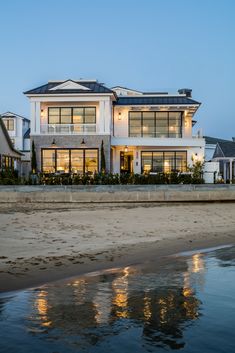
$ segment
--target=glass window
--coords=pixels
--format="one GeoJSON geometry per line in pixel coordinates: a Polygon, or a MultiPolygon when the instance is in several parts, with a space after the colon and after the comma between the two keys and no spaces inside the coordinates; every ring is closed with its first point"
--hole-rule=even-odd
{"type": "Polygon", "coordinates": [[[85,172],[88,173],[94,173],[98,171],[98,155],[97,150],[91,150],[85,149],[85,172]]]}
{"type": "Polygon", "coordinates": [[[142,172],[147,173],[151,172],[152,170],[152,152],[142,152],[142,172]]]}
{"type": "Polygon", "coordinates": [[[163,152],[153,152],[153,157],[151,171],[156,173],[156,172],[158,173],[163,172],[163,165],[164,157],[163,152]]]}
{"type": "Polygon", "coordinates": [[[145,136],[151,137],[155,137],[155,113],[153,112],[143,112],[143,116],[142,114],[143,120],[143,137],[147,137],[145,136]]]}
{"type": "Polygon", "coordinates": [[[162,138],[173,137],[177,138],[182,137],[182,123],[181,112],[129,112],[129,136],[134,137],[155,137],[162,138]]]}
{"type": "Polygon", "coordinates": [[[181,113],[179,112],[170,112],[169,115],[169,137],[181,137],[181,117],[181,113]]]}
{"type": "Polygon", "coordinates": [[[71,172],[74,173],[79,174],[83,174],[84,166],[84,150],[71,150],[71,172]]]}
{"type": "Polygon", "coordinates": [[[42,171],[45,173],[54,173],[55,171],[55,150],[53,149],[49,149],[51,150],[42,150],[42,171]]]}
{"type": "Polygon", "coordinates": [[[142,136],[142,116],[141,112],[130,112],[129,115],[129,136],[132,137],[138,137],[142,136]]]}
{"type": "Polygon", "coordinates": [[[176,152],[176,171],[181,171],[185,172],[187,169],[187,154],[184,150],[183,152],[176,152]]]}
{"type": "Polygon", "coordinates": [[[8,131],[14,131],[15,127],[14,126],[14,119],[5,119],[3,120],[5,125],[5,126],[8,131]]]}
{"type": "Polygon", "coordinates": [[[60,122],[60,108],[48,108],[48,123],[51,124],[59,124],[60,122]]]}
{"type": "Polygon", "coordinates": [[[89,107],[84,108],[84,123],[87,124],[92,124],[96,123],[96,108],[94,107],[89,107]]]}
{"type": "Polygon", "coordinates": [[[84,109],[82,108],[73,108],[73,124],[82,124],[84,122],[83,119],[84,113],[84,109]]]}
{"type": "Polygon", "coordinates": [[[149,151],[151,152],[142,152],[141,157],[142,169],[142,173],[156,172],[159,173],[163,172],[166,173],[170,173],[174,171],[183,172],[187,170],[187,152],[185,151],[180,152],[176,151],[169,151],[153,152],[149,151]]]}
{"type": "Polygon", "coordinates": [[[61,113],[60,111],[61,117],[61,124],[71,124],[72,122],[72,109],[70,108],[61,108],[61,113]]]}
{"type": "Polygon", "coordinates": [[[56,171],[58,171],[62,173],[69,173],[70,171],[70,161],[69,150],[57,150],[56,167],[56,171]]]}
{"type": "Polygon", "coordinates": [[[168,136],[168,113],[166,112],[157,112],[156,115],[156,137],[163,138],[169,137],[168,136]]]}
{"type": "Polygon", "coordinates": [[[175,171],[175,152],[164,152],[164,173],[169,173],[173,171],[175,171]]]}

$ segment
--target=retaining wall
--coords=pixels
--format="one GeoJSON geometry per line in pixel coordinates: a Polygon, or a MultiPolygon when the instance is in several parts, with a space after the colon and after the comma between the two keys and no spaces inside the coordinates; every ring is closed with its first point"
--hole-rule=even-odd
{"type": "Polygon", "coordinates": [[[110,185],[88,186],[75,185],[71,186],[0,186],[0,204],[9,203],[16,203],[20,204],[31,203],[91,203],[146,202],[205,202],[226,201],[235,201],[235,185],[223,185],[145,185],[141,186],[133,185],[110,185]]]}

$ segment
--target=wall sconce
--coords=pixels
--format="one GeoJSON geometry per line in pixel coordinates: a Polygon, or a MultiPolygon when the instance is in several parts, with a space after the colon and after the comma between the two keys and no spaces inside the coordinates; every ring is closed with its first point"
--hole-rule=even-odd
{"type": "Polygon", "coordinates": [[[81,146],[84,147],[85,145],[84,137],[81,142],[81,146]]]}
{"type": "Polygon", "coordinates": [[[55,139],[54,138],[51,144],[52,147],[55,147],[56,145],[55,139]]]}
{"type": "Polygon", "coordinates": [[[121,120],[122,119],[121,112],[119,112],[118,116],[118,120],[121,120]]]}
{"type": "Polygon", "coordinates": [[[128,146],[126,145],[124,149],[124,152],[127,153],[128,151],[128,146]]]}

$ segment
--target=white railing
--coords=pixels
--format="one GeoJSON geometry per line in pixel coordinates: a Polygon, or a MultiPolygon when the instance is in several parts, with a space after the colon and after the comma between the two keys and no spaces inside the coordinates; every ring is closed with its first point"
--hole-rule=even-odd
{"type": "Polygon", "coordinates": [[[96,124],[41,124],[40,128],[40,132],[43,134],[91,134],[96,133],[96,124]]]}

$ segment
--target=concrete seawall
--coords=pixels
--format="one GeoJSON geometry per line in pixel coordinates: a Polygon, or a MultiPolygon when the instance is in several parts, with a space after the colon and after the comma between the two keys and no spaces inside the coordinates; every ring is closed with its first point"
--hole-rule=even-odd
{"type": "Polygon", "coordinates": [[[0,185],[0,204],[13,203],[21,204],[32,203],[101,203],[150,202],[205,202],[228,201],[235,201],[235,185],[228,185],[222,184],[220,185],[133,185],[98,185],[84,186],[80,185],[66,186],[4,186],[0,185]]]}

